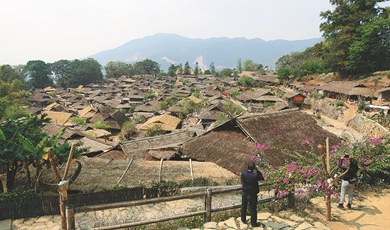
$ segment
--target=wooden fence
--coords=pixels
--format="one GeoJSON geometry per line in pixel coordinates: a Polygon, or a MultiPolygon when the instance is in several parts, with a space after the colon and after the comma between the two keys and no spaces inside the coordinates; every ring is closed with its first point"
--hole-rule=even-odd
{"type": "MultiPolygon", "coordinates": [[[[59,196],[43,196],[41,197],[31,197],[12,199],[0,201],[0,205],[1,209],[0,214],[0,220],[9,219],[17,219],[48,215],[59,215],[60,212],[59,207],[59,196]]],[[[68,204],[71,204],[77,207],[118,202],[133,200],[141,200],[145,198],[153,198],[158,197],[158,188],[152,188],[150,189],[138,187],[137,188],[133,188],[118,190],[111,190],[94,193],[80,194],[69,194],[68,204]]]]}
{"type": "MultiPolygon", "coordinates": [[[[106,204],[89,206],[79,207],[67,206],[66,217],[67,221],[67,229],[74,230],[75,222],[75,213],[81,213],[86,212],[99,211],[107,209],[119,208],[123,207],[138,206],[148,204],[154,204],[163,202],[179,200],[184,199],[188,199],[200,197],[205,197],[205,205],[204,210],[195,212],[188,213],[172,216],[140,221],[109,226],[97,227],[91,229],[98,230],[107,230],[132,227],[161,222],[177,219],[196,216],[200,215],[204,215],[204,222],[211,221],[211,216],[212,212],[215,212],[229,210],[241,207],[241,204],[237,205],[216,208],[212,209],[212,195],[228,193],[241,190],[241,185],[237,185],[227,189],[213,191],[209,188],[205,189],[205,191],[182,195],[176,196],[156,198],[141,200],[106,204]]],[[[258,203],[266,203],[271,201],[275,199],[275,197],[270,197],[263,199],[259,200],[258,203]]],[[[290,205],[293,205],[293,196],[288,196],[290,205]]],[[[267,186],[267,184],[260,184],[259,187],[267,186]]]]}

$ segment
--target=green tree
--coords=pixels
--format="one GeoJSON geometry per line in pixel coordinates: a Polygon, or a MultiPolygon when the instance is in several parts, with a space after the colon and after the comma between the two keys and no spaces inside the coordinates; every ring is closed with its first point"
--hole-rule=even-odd
{"type": "Polygon", "coordinates": [[[134,121],[130,120],[131,121],[126,121],[123,125],[121,129],[121,133],[123,137],[127,140],[128,140],[132,137],[131,136],[135,134],[137,130],[134,121]]]}
{"type": "Polygon", "coordinates": [[[372,69],[373,65],[375,70],[389,67],[381,66],[383,57],[378,57],[379,54],[385,54],[384,58],[387,66],[389,65],[388,58],[388,36],[390,28],[390,24],[388,20],[388,11],[378,6],[378,3],[387,1],[386,0],[374,1],[375,0],[363,1],[359,0],[347,1],[331,0],[330,2],[334,7],[333,11],[329,10],[321,13],[320,16],[326,21],[320,24],[320,29],[323,33],[325,40],[315,46],[317,55],[323,58],[332,71],[337,72],[342,76],[354,75],[362,71],[367,71],[358,66],[366,60],[371,60],[364,66],[372,69]]]}
{"type": "Polygon", "coordinates": [[[3,65],[1,66],[0,67],[0,80],[6,83],[10,83],[14,80],[16,79],[21,81],[22,83],[24,80],[24,78],[20,72],[19,72],[15,69],[9,65],[3,65]]]}
{"type": "Polygon", "coordinates": [[[40,130],[44,125],[50,121],[45,115],[39,116],[41,117],[35,116],[29,117],[26,119],[17,121],[11,120],[7,120],[1,124],[2,135],[0,135],[3,141],[0,141],[0,162],[4,163],[8,165],[7,182],[7,188],[12,189],[14,185],[16,172],[20,166],[24,164],[24,162],[30,162],[31,157],[29,151],[23,147],[23,142],[26,138],[33,144],[31,145],[36,145],[41,142],[42,139],[47,138],[47,134],[40,130]]]}
{"type": "Polygon", "coordinates": [[[250,87],[255,87],[256,85],[256,81],[251,77],[244,76],[237,80],[239,81],[237,82],[239,86],[250,87]]]}
{"type": "Polygon", "coordinates": [[[53,85],[53,81],[50,77],[51,73],[50,68],[50,66],[43,61],[39,60],[32,60],[34,61],[30,61],[24,66],[23,71],[23,73],[30,83],[34,88],[42,88],[53,85]]]}
{"type": "Polygon", "coordinates": [[[221,77],[231,77],[231,76],[233,72],[233,70],[229,68],[224,68],[220,73],[221,77]]]}
{"type": "Polygon", "coordinates": [[[199,72],[199,69],[198,62],[195,63],[194,75],[196,75],[197,76],[199,72]]]}
{"type": "Polygon", "coordinates": [[[187,61],[184,66],[184,69],[183,74],[186,75],[190,75],[191,73],[191,68],[188,62],[189,61],[187,61]]]}
{"type": "Polygon", "coordinates": [[[182,64],[181,63],[179,64],[178,73],[179,75],[183,75],[183,71],[184,72],[182,64]]]}
{"type": "Polygon", "coordinates": [[[95,59],[89,58],[80,61],[76,59],[72,61],[62,60],[55,62],[50,65],[52,73],[57,85],[63,87],[76,87],[80,85],[86,85],[90,83],[94,83],[103,80],[102,67],[95,59]]]}
{"type": "Polygon", "coordinates": [[[135,68],[135,74],[150,74],[155,75],[160,72],[160,67],[158,63],[150,59],[145,59],[145,60],[138,62],[134,63],[133,67],[135,68]]]}
{"type": "Polygon", "coordinates": [[[111,61],[104,66],[104,67],[106,74],[106,78],[118,78],[122,76],[126,76],[129,77],[133,75],[133,71],[132,66],[133,65],[118,61],[117,62],[111,61]]]}
{"type": "Polygon", "coordinates": [[[236,69],[239,74],[243,72],[241,71],[243,70],[241,58],[239,58],[237,62],[236,69]]]}
{"type": "Polygon", "coordinates": [[[216,72],[215,66],[213,61],[212,63],[211,61],[210,66],[210,71],[212,75],[213,73],[213,76],[216,72]]]}
{"type": "Polygon", "coordinates": [[[180,67],[181,66],[177,65],[171,64],[168,69],[168,75],[172,77],[173,77],[175,76],[177,71],[180,67]]]}

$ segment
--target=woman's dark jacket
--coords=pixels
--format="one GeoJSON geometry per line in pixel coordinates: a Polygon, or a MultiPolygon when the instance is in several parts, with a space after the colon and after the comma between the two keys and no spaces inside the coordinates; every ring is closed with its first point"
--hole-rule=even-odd
{"type": "MultiPolygon", "coordinates": [[[[351,178],[356,177],[357,177],[358,168],[357,164],[356,167],[351,167],[351,162],[350,164],[349,171],[347,173],[342,179],[346,181],[350,181],[351,178]]],[[[338,163],[338,167],[344,170],[344,172],[349,168],[344,166],[341,164],[343,163],[343,159],[341,159],[338,163]]],[[[350,162],[352,159],[351,157],[350,162]]]]}

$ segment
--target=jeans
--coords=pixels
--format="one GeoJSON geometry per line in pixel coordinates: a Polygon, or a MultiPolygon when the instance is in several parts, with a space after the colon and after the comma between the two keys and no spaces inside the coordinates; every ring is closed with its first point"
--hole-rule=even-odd
{"type": "Polygon", "coordinates": [[[344,202],[346,193],[348,192],[348,204],[351,204],[352,206],[353,195],[354,185],[349,183],[348,181],[344,180],[342,180],[341,189],[341,193],[340,200],[339,204],[343,204],[344,202]]]}
{"type": "Polygon", "coordinates": [[[242,198],[241,217],[241,221],[246,223],[246,215],[247,205],[249,202],[251,220],[251,224],[253,225],[257,223],[257,202],[258,198],[256,192],[255,194],[251,193],[245,193],[243,190],[242,194],[242,198]]]}

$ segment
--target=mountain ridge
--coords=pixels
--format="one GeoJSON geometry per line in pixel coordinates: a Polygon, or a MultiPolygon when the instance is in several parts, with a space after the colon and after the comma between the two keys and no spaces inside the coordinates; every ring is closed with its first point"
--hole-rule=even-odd
{"type": "Polygon", "coordinates": [[[243,37],[230,38],[224,37],[214,37],[205,39],[197,38],[189,38],[174,34],[157,33],[157,34],[137,39],[132,40],[120,46],[94,54],[88,57],[95,59],[104,66],[110,61],[118,61],[130,63],[144,60],[148,58],[159,63],[162,70],[167,70],[170,64],[183,64],[188,61],[192,68],[197,60],[200,69],[205,70],[209,68],[211,61],[218,68],[234,68],[241,57],[242,62],[248,59],[260,64],[273,67],[278,59],[282,56],[296,52],[301,52],[322,40],[322,38],[316,38],[291,41],[279,39],[268,41],[259,38],[247,39],[243,37]],[[199,60],[204,60],[200,64],[199,60]]]}

